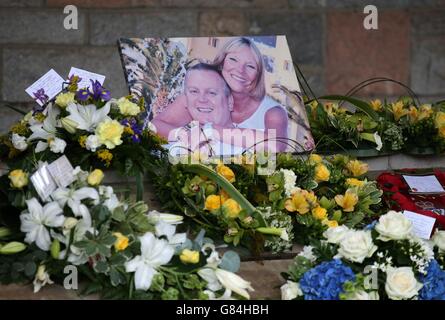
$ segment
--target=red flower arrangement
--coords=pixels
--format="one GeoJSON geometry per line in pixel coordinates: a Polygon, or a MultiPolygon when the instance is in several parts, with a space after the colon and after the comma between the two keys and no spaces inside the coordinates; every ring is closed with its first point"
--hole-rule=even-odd
{"type": "MultiPolygon", "coordinates": [[[[436,219],[436,225],[439,225],[443,228],[445,228],[445,195],[415,195],[409,193],[409,187],[403,178],[402,174],[385,172],[378,176],[377,181],[379,187],[383,192],[383,197],[391,209],[399,211],[406,210],[412,211],[424,215],[432,217],[436,219]]],[[[434,174],[442,185],[445,186],[445,172],[435,169],[434,174]]],[[[402,171],[406,174],[412,173],[416,173],[416,170],[412,169],[406,169],[402,171]]]]}

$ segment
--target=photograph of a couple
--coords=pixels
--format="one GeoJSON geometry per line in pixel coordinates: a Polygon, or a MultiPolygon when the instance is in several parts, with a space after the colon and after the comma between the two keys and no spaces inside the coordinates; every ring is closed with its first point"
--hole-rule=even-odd
{"type": "Polygon", "coordinates": [[[270,152],[303,152],[312,150],[314,145],[287,41],[285,36],[257,36],[255,37],[224,37],[119,39],[120,51],[128,85],[132,94],[144,98],[146,105],[146,123],[168,141],[167,148],[176,155],[199,151],[211,156],[228,155],[238,155],[247,150],[252,152],[263,150],[270,152]]]}

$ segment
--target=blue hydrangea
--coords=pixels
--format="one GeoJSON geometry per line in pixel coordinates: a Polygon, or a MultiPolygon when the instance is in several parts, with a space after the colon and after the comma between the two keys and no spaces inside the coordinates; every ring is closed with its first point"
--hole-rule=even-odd
{"type": "Polygon", "coordinates": [[[419,280],[424,284],[420,292],[420,299],[425,300],[445,300],[445,271],[440,268],[439,264],[436,260],[432,260],[429,264],[427,270],[427,276],[422,275],[419,280]]]}
{"type": "Polygon", "coordinates": [[[343,290],[343,284],[347,281],[355,281],[355,275],[351,268],[343,264],[341,260],[335,259],[328,262],[324,262],[311,269],[304,274],[300,281],[300,287],[304,294],[305,300],[339,300],[339,295],[343,290]]]}

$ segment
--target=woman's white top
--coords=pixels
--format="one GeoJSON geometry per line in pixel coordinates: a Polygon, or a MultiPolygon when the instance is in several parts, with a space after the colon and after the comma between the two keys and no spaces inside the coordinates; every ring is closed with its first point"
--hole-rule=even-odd
{"type": "Polygon", "coordinates": [[[282,107],[286,111],[281,105],[280,103],[271,98],[266,95],[263,99],[255,112],[249,118],[242,122],[238,124],[234,123],[235,126],[239,128],[254,129],[265,130],[265,120],[264,122],[266,112],[272,108],[278,106],[282,107]]]}

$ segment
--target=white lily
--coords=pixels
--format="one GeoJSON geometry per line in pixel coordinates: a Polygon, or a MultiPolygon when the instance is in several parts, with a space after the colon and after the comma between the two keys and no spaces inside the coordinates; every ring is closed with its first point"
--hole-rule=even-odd
{"type": "Polygon", "coordinates": [[[27,149],[28,145],[26,141],[26,138],[18,134],[14,133],[13,132],[11,139],[12,145],[13,143],[14,148],[20,151],[23,151],[27,149]]]}
{"type": "Polygon", "coordinates": [[[30,141],[38,139],[46,140],[55,138],[56,134],[57,121],[57,117],[61,111],[59,109],[54,107],[51,104],[47,109],[48,113],[43,123],[37,124],[30,126],[30,130],[33,132],[28,139],[30,141]]]}
{"type": "Polygon", "coordinates": [[[129,261],[125,263],[126,271],[129,272],[135,272],[135,289],[148,290],[151,285],[153,277],[157,272],[158,267],[168,263],[174,255],[174,251],[173,247],[169,245],[167,241],[157,239],[150,231],[143,236],[139,237],[141,244],[141,254],[129,261]]]}
{"type": "Polygon", "coordinates": [[[155,232],[157,237],[166,236],[169,242],[169,244],[175,246],[184,243],[186,240],[186,233],[180,233],[176,234],[176,227],[161,220],[155,226],[155,232]]]}
{"type": "Polygon", "coordinates": [[[80,104],[70,103],[66,109],[70,114],[67,119],[71,120],[77,123],[77,129],[84,130],[91,132],[95,129],[98,124],[103,121],[109,119],[108,114],[110,110],[110,103],[105,104],[102,108],[98,109],[95,105],[91,104],[85,106],[80,104]]]}
{"type": "Polygon", "coordinates": [[[49,250],[51,243],[51,239],[47,227],[59,227],[63,225],[64,221],[63,211],[62,210],[57,202],[53,202],[47,203],[43,208],[36,198],[25,201],[29,210],[23,212],[20,216],[21,224],[21,231],[26,233],[25,242],[30,243],[35,242],[39,248],[45,251],[49,250]]]}
{"type": "Polygon", "coordinates": [[[251,299],[248,291],[254,291],[250,283],[234,273],[229,271],[217,268],[207,268],[207,267],[198,271],[198,273],[207,283],[207,288],[213,291],[217,291],[223,287],[230,292],[232,291],[242,296],[247,299],[251,299]]]}
{"type": "Polygon", "coordinates": [[[224,294],[221,296],[217,298],[215,293],[213,291],[209,290],[204,290],[203,293],[207,294],[207,295],[209,298],[209,300],[235,300],[235,299],[231,297],[231,291],[229,290],[225,290],[224,294]]]}
{"type": "Polygon", "coordinates": [[[70,207],[73,212],[74,216],[82,216],[87,222],[91,222],[91,217],[88,208],[80,202],[85,199],[91,199],[95,201],[99,201],[99,195],[96,189],[89,187],[84,187],[76,190],[65,188],[59,188],[53,192],[52,196],[53,200],[58,202],[62,208],[66,205],[70,207]]]}

